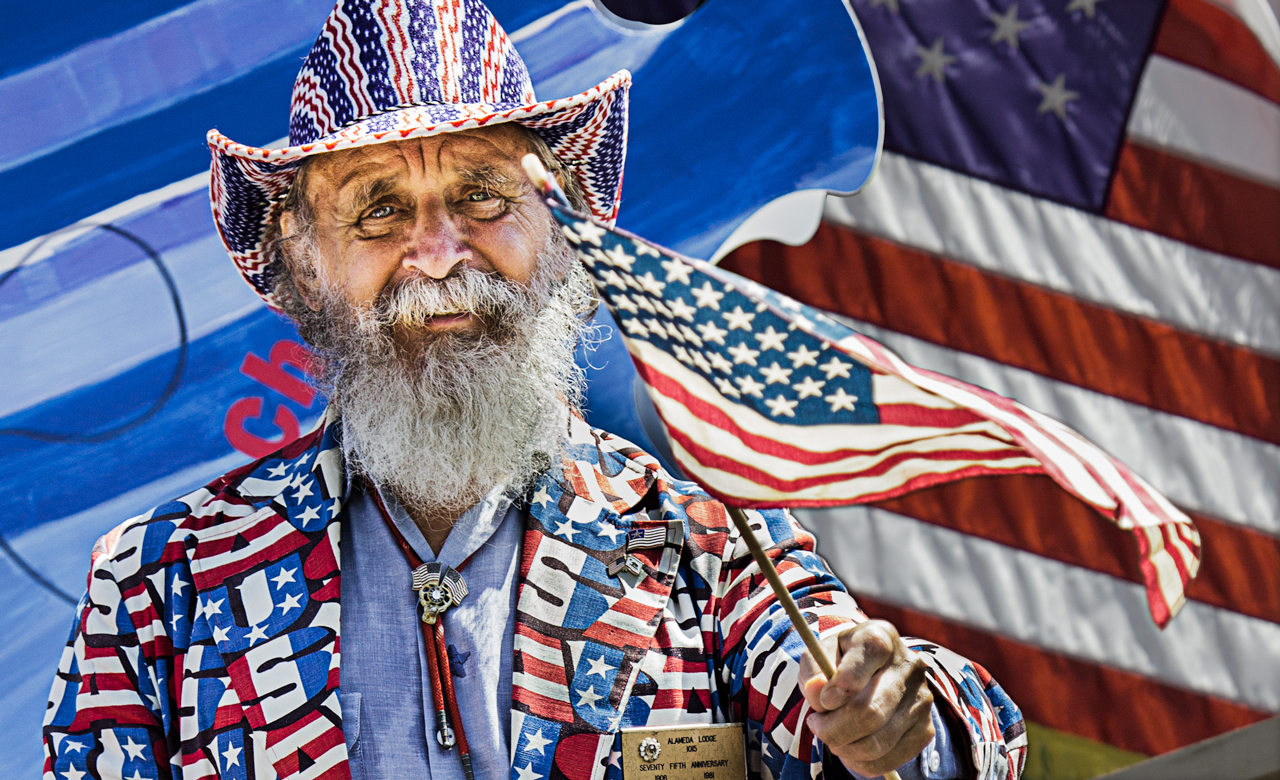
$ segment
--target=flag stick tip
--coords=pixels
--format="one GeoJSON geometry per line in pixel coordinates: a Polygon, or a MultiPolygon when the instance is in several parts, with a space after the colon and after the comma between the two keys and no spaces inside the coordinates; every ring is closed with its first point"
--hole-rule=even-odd
{"type": "Polygon", "coordinates": [[[534,185],[542,192],[546,193],[551,190],[550,181],[550,175],[535,154],[530,153],[525,155],[521,160],[522,167],[534,185]]]}

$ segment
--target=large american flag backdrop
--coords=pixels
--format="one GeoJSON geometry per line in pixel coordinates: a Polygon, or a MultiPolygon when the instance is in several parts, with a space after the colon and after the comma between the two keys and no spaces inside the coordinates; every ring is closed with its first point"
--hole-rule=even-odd
{"type": "Polygon", "coordinates": [[[964,480],[861,507],[797,511],[821,539],[821,548],[869,612],[978,658],[1008,687],[1032,723],[1030,767],[1059,776],[1079,776],[1191,743],[1280,713],[1280,242],[1280,36],[1266,2],[1039,0],[852,0],[879,68],[886,119],[885,149],[876,179],[857,197],[830,199],[814,239],[797,248],[764,241],[736,249],[721,265],[837,316],[915,363],[1009,395],[1072,426],[1125,462],[1193,516],[1203,537],[1203,564],[1186,607],[1162,635],[1142,615],[1141,575],[1121,534],[1040,475],[964,480]]]}

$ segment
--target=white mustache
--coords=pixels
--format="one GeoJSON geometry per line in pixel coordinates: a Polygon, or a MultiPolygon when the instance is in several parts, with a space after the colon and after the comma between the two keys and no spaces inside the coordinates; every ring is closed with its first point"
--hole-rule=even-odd
{"type": "Polygon", "coordinates": [[[400,284],[379,300],[376,306],[378,324],[417,327],[425,326],[432,317],[469,314],[484,318],[498,318],[514,307],[530,303],[528,290],[524,286],[500,277],[471,269],[465,269],[442,280],[419,277],[400,284]]]}

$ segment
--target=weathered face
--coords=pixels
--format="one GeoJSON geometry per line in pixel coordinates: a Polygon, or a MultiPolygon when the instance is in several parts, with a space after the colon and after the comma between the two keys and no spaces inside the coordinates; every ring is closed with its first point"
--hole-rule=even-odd
{"type": "MultiPolygon", "coordinates": [[[[320,284],[340,292],[353,307],[367,306],[398,284],[417,278],[443,279],[467,267],[526,285],[533,275],[551,229],[550,213],[521,169],[520,158],[531,150],[519,130],[507,124],[319,155],[308,167],[306,194],[315,217],[316,276],[320,284]]],[[[480,326],[471,313],[461,312],[436,314],[425,325],[435,331],[475,329],[480,326]]],[[[282,217],[282,233],[289,237],[298,227],[291,212],[282,217]]],[[[312,308],[319,310],[319,298],[303,290],[312,308]]]]}

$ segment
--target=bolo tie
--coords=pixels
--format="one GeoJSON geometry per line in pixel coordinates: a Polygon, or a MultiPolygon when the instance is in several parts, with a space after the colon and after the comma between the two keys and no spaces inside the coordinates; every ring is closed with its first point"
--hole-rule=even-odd
{"type": "MultiPolygon", "coordinates": [[[[469,591],[460,573],[453,568],[436,562],[424,563],[408,543],[391,518],[376,487],[369,483],[368,489],[412,570],[411,586],[418,598],[421,630],[425,645],[435,717],[437,743],[444,750],[449,751],[456,745],[466,780],[474,780],[471,757],[456,699],[445,639],[444,614],[448,609],[461,603],[469,591]]],[[[458,569],[467,565],[465,560],[458,569]]]]}

